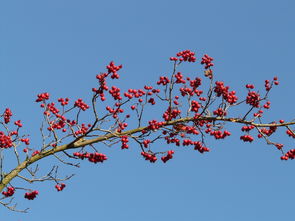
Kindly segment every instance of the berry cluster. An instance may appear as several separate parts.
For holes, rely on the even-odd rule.
[[[112,73],[111,78],[113,79],[117,78],[115,79],[119,79],[119,76],[117,72],[118,71],[122,68],[122,65],[116,66],[112,60],[108,66],[106,66],[106,67],[108,71],[109,74]]]
[[[215,83],[216,85],[214,89],[214,91],[218,97],[222,96],[228,103],[232,104],[236,103],[238,99],[236,95],[235,96],[236,92],[234,91],[228,92],[229,88],[228,86],[224,86],[224,83],[220,81],[216,81]]]
[[[7,124],[10,122],[10,118],[12,115],[12,113],[10,109],[8,108],[6,108],[4,114],[4,123]]]
[[[157,161],[157,157],[153,154],[150,154],[146,152],[141,152],[141,154],[145,159],[146,160],[151,161],[149,162],[153,163]]]
[[[87,160],[93,163],[104,162],[106,159],[107,161],[107,156],[104,154],[96,152],[92,153],[86,153],[88,152],[82,153],[76,152],[73,154],[76,158],[77,157],[83,160],[84,158],[89,159]]]
[[[194,80],[190,80],[190,85],[193,89],[194,90],[198,88],[202,83],[201,78],[197,78],[199,77],[195,78]]]
[[[214,59],[206,54],[202,57],[202,59],[201,64],[205,64],[205,69],[207,69],[211,67],[211,66],[215,66],[214,65],[212,62]]]
[[[49,99],[49,93],[45,93],[47,92],[39,94],[37,95],[38,99],[37,97],[36,102],[39,102],[44,101]]]
[[[149,124],[148,129],[151,130],[156,130],[163,126],[164,124],[165,126],[165,122],[159,122],[155,120],[150,121],[148,122]]]
[[[157,85],[162,85],[160,84],[164,85],[168,85],[166,84],[170,83],[170,81],[167,77],[163,76],[161,76],[159,80],[158,82],[157,80]]]
[[[10,136],[5,135],[4,132],[0,131],[0,148],[9,148],[13,146],[13,144]]]
[[[61,184],[56,184],[55,187],[57,190],[57,191],[61,191],[67,186],[63,183],[59,183]]]
[[[122,98],[120,92],[120,88],[118,88],[114,86],[113,85],[110,91],[109,89],[109,92],[114,99],[115,100],[122,100]]]
[[[226,137],[231,135],[231,134],[230,132],[226,130],[223,132],[219,130],[214,130],[216,131],[212,131],[211,130],[210,135],[215,137],[215,139],[224,139]]]
[[[295,132],[290,130],[287,130],[286,133],[288,136],[295,138]]]
[[[7,191],[3,191],[2,193],[5,197],[9,197],[13,195],[15,192],[15,188],[13,187],[7,187]]]
[[[255,139],[250,135],[244,135],[239,138],[245,142],[251,142]]]
[[[259,131],[262,131],[260,132],[267,136],[270,136],[271,135],[276,131],[277,127],[273,126],[275,127],[269,127],[269,129],[263,128]],[[261,138],[261,136],[259,136],[260,135],[262,134],[258,134],[258,135],[258,137]]]
[[[191,88],[183,87],[179,89],[181,93],[181,94],[183,97],[187,95],[192,96],[194,95],[194,92]]]
[[[75,102],[74,106],[77,107],[78,107],[82,110],[84,111],[88,109],[89,107],[89,105],[88,105],[84,102],[83,101],[81,98],[76,101]]]
[[[170,150],[168,151],[166,156],[161,157],[161,160],[165,163],[169,160],[173,158],[174,151],[172,150]]]
[[[24,144],[29,145],[30,143],[30,142],[29,138],[21,138],[20,141],[26,143]]]
[[[267,101],[265,105],[264,103],[263,107],[266,109],[269,109],[270,107],[270,103],[271,105],[270,101]]]
[[[108,90],[108,86],[106,84],[106,77],[109,75],[106,73],[101,73],[103,74],[96,75],[97,80],[98,78],[99,84],[100,85],[98,89],[94,88],[92,88],[92,91],[99,95],[101,99],[101,101],[105,101],[106,99],[104,94],[105,93],[103,92]]]
[[[268,91],[272,90],[271,89],[271,85],[269,80],[265,80],[265,84],[264,87],[265,85],[265,90]]]
[[[198,104],[198,102],[193,100],[191,103],[191,111],[196,112],[196,114],[201,106],[199,102]]]
[[[16,121],[15,120],[14,124],[19,127],[22,127],[23,126],[20,120]]]
[[[79,130],[75,131],[75,135],[83,134],[87,134],[86,133],[88,130],[90,126],[91,128],[91,124],[90,124],[86,126],[85,124],[81,124],[81,128]]]
[[[255,126],[251,125],[247,126],[244,126],[240,129],[243,131],[247,131],[247,132],[255,128]]]
[[[64,98],[66,99],[60,98],[59,97],[58,102],[60,102],[61,105],[64,106],[68,105],[69,99],[70,98]]]
[[[37,190],[35,190],[31,192],[26,192],[24,196],[26,199],[31,200],[35,199],[36,197],[39,193]]]
[[[189,50],[186,50],[182,51],[176,54],[177,57],[170,57],[170,60],[173,61],[178,61],[176,60],[182,61],[195,62],[196,60],[195,53]],[[179,57],[181,58],[176,58]]]
[[[254,107],[258,108],[259,106],[260,99],[260,95],[256,92],[255,91],[250,91],[248,94],[247,98],[246,96],[246,103],[249,104]]]
[[[195,145],[194,149],[199,151],[201,153],[208,152],[211,150],[207,147],[203,146],[201,142],[199,141],[193,144]]]
[[[175,118],[180,115],[181,111],[177,109],[170,110],[172,109],[169,107],[168,108],[164,113],[163,116],[162,116],[165,121],[169,121]]]
[[[214,115],[222,117],[227,115],[226,111],[221,108],[216,109],[218,110],[213,111],[213,113]]]
[[[147,139],[148,140],[144,140],[143,143],[144,147],[147,148],[149,144],[150,142],[151,144],[151,140]]]
[[[182,76],[181,72],[178,72],[175,76],[176,79],[175,83],[180,84],[180,83],[184,84],[186,82],[183,78],[183,74]]]
[[[288,151],[285,155],[280,158],[283,160],[294,159],[295,157],[295,149],[292,149]]]
[[[122,142],[121,149],[128,149],[129,147],[129,145],[127,144],[129,140],[128,141],[128,136],[122,136],[121,139],[121,144]]]

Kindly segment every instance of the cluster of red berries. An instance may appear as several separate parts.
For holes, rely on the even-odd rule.
[[[53,131],[54,129],[58,129],[58,130],[65,127],[66,126],[66,122],[63,120],[58,120],[55,124],[54,121],[51,121],[50,123],[50,127],[46,128],[50,131]]]
[[[214,65],[212,62],[214,59],[206,54],[202,57],[202,59],[201,64],[205,64],[205,69],[207,69],[211,67],[211,66],[215,66]]]
[[[7,191],[3,191],[2,193],[5,197],[9,197],[13,195],[14,195],[15,191],[15,188],[13,187],[7,187]]]
[[[286,133],[288,136],[295,138],[295,132],[290,130],[287,130]]]
[[[37,97],[36,102],[40,102],[46,100],[50,99],[49,98],[49,93],[45,93],[47,92],[39,94],[37,95],[38,99]]]
[[[118,117],[118,113],[123,113],[124,111],[124,110],[120,108],[120,104],[119,103],[115,103],[118,104],[116,109],[110,108],[112,107],[107,106],[106,109],[107,110],[112,114],[113,118],[117,118]]]
[[[175,118],[180,115],[181,111],[178,109],[173,109],[172,111],[170,107],[168,107],[168,109],[164,112],[163,116],[162,116],[165,121],[169,121]]]
[[[173,61],[178,61],[176,60],[182,61],[195,62],[196,60],[195,53],[189,50],[186,50],[182,51],[176,54],[177,57],[170,57],[170,60]],[[181,58],[176,58],[179,57]]]
[[[128,125],[126,122],[124,123],[119,123],[118,127],[119,125],[119,128],[117,130],[118,133],[121,133]]]
[[[127,144],[129,140],[128,141],[128,136],[122,136],[121,139],[121,144],[122,142],[121,149],[128,149],[129,147],[129,145]]]
[[[81,127],[79,130],[75,131],[75,135],[84,134],[86,134],[87,130],[88,132],[89,127],[93,126],[90,124],[87,125],[87,126],[83,123],[82,122]]]
[[[228,93],[229,86],[224,86],[224,82],[220,81],[216,81],[215,84],[216,85],[214,89],[214,91],[219,98],[221,95],[224,96]]]
[[[140,97],[146,94],[147,93],[143,90],[139,89],[140,90],[132,89],[128,89],[128,93],[126,92],[125,91],[124,96],[129,98],[131,99],[133,97],[139,98]]]
[[[295,149],[292,149],[288,151],[285,155],[281,157],[281,161],[282,160],[294,159],[295,157]]]
[[[276,131],[277,127],[273,126],[274,127],[269,127],[269,129],[263,128],[261,129],[261,133],[265,134],[266,136],[270,136],[271,135]],[[263,136],[260,134],[258,134],[258,137],[260,138]]]
[[[265,86],[264,84],[266,91],[270,91],[271,87],[270,81],[269,80],[265,80]]]
[[[159,122],[155,120],[150,121],[148,122],[149,124],[148,129],[151,130],[156,130],[163,126],[164,124],[165,126],[165,122]]]
[[[194,149],[199,151],[201,153],[208,152],[211,150],[207,147],[203,146],[201,142],[199,141],[194,144],[195,145]]]
[[[29,138],[21,138],[20,141],[26,143],[24,144],[29,145],[30,143],[30,142]]]
[[[218,110],[213,111],[213,113],[214,115],[222,117],[222,116],[226,116],[227,114],[227,112],[221,108],[216,109]]]
[[[181,61],[195,62],[196,60],[195,53],[189,50],[185,50],[183,51],[182,51],[176,54],[177,57],[182,57],[178,59]]]
[[[57,191],[61,191],[67,186],[63,183],[59,183],[61,184],[56,184],[55,187],[57,190]]]
[[[271,105],[270,101],[267,101],[265,105],[264,103],[263,107],[266,109],[269,109],[270,107],[270,103]]]
[[[4,116],[4,120],[5,124],[8,124],[10,122],[10,118],[12,115],[12,113],[10,109],[8,108],[6,108],[4,114],[3,118]]]
[[[117,72],[118,71],[122,68],[122,65],[116,66],[112,60],[109,65],[106,66],[106,67],[108,71],[108,73],[112,73],[111,78],[113,79],[117,78],[115,79],[119,79],[119,76]]]
[[[57,114],[59,113],[59,110],[55,107],[55,103],[53,102],[48,104],[47,105],[47,110],[56,115]],[[49,116],[49,114],[44,114],[47,115]]]
[[[251,125],[247,126],[244,126],[240,129],[243,131],[249,131],[255,128],[255,126]]]
[[[255,139],[250,135],[244,135],[239,138],[245,142],[251,142]]]
[[[170,150],[168,151],[166,156],[161,157],[161,160],[165,163],[169,160],[173,158],[174,151],[172,150]]]
[[[106,99],[104,94],[105,93],[103,92],[108,90],[108,86],[106,84],[106,77],[109,75],[106,73],[101,73],[103,74],[96,75],[96,77],[99,81],[100,87],[98,89],[94,88],[91,88],[93,89],[91,90],[97,94],[99,94],[101,101],[105,101]]]
[[[171,133],[170,136],[166,136],[165,139],[167,143],[167,144],[174,143],[175,143],[176,146],[180,146],[180,139],[176,138],[170,138],[172,137],[176,134]]]
[[[144,140],[143,143],[144,147],[147,148],[149,144],[150,142],[151,144],[151,140],[147,139],[148,140]]]
[[[9,148],[13,146],[13,144],[10,136],[5,135],[4,132],[0,131],[0,148]]]
[[[31,192],[26,192],[24,196],[26,199],[31,200],[35,199],[36,197],[39,193],[37,190],[35,190]]]
[[[120,92],[120,88],[118,88],[114,86],[113,85],[110,91],[109,89],[109,92],[114,99],[115,100],[122,100],[122,98]]]
[[[156,103],[154,98],[150,98],[148,101],[148,103],[152,104],[150,105],[155,105],[155,103]]]
[[[185,95],[193,96],[194,94],[194,92],[191,88],[183,87],[179,89],[181,93],[182,96],[187,96]]]
[[[76,158],[77,157],[83,160],[84,158],[89,159],[87,160],[93,163],[104,162],[106,159],[107,161],[107,156],[104,154],[96,152],[92,153],[87,153],[89,152],[82,153],[76,152],[73,154]]]
[[[214,89],[214,91],[218,97],[222,96],[228,103],[233,104],[237,102],[238,98],[235,94],[237,93],[234,91],[228,92],[229,88],[228,86],[224,86],[224,83],[220,81],[216,81],[215,83],[216,85]]]
[[[278,150],[281,150],[282,149],[284,145],[282,144],[277,143],[277,144],[274,145],[276,146]]]
[[[160,84],[165,85],[166,85],[171,82],[170,81],[166,76],[160,76],[160,78],[158,82],[157,80],[157,85],[162,85]]]
[[[259,106],[260,99],[260,95],[256,92],[254,91],[250,91],[249,93],[248,91],[248,96],[246,98],[246,103],[249,104],[254,107],[258,108]]]
[[[150,154],[146,152],[141,152],[141,154],[145,159],[146,160],[151,161],[149,162],[153,163],[157,161],[157,157],[153,154]]]
[[[14,124],[19,127],[22,127],[23,126],[20,120],[16,121],[15,120]]]
[[[191,101],[191,111],[192,111],[197,113],[200,107],[201,107],[200,103],[197,102],[199,101],[193,101],[195,100]]]
[[[196,127],[185,126],[185,128],[183,128],[183,132],[184,130],[187,134],[191,134],[198,135],[199,133],[199,132],[196,128]]]
[[[184,84],[186,82],[183,78],[183,74],[182,76],[181,72],[178,72],[175,76],[176,80],[175,83],[179,84],[180,83]]]
[[[262,117],[263,111],[264,110],[259,110],[258,112],[253,114],[254,117]]]
[[[194,90],[198,88],[201,84],[202,83],[201,78],[197,78],[199,77],[195,78],[194,80],[190,80],[190,85],[193,89]]]
[[[279,85],[279,82],[277,77],[275,77],[273,78],[274,82],[275,85]]]
[[[68,105],[69,101],[69,98],[64,98],[66,99],[60,98],[58,99],[58,103],[59,101],[62,106]]]
[[[246,84],[246,88],[249,89],[254,89],[254,85],[252,84]]]
[[[211,131],[210,134],[210,135],[215,137],[215,139],[224,139],[226,137],[231,135],[231,134],[230,132],[226,130],[223,132],[219,130],[213,130],[215,131]]]
[[[74,106],[77,107],[78,107],[82,110],[84,111],[88,109],[89,107],[89,105],[88,105],[84,102],[83,101],[81,98],[76,101],[75,102]]]

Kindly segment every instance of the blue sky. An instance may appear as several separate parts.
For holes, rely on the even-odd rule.
[[[120,87],[126,88],[155,83],[160,75],[171,72],[171,63],[168,59],[179,51],[187,49],[195,51],[198,59],[206,53],[214,58],[216,78],[224,81],[242,97],[245,93],[244,84],[252,82],[263,87],[264,79],[270,79],[275,75],[279,77],[280,86],[274,89],[270,96],[272,107],[264,120],[294,119],[292,96],[294,79],[293,63],[295,44],[294,16],[295,3],[290,0],[273,1],[255,0],[241,1],[223,0],[201,1],[197,0],[169,1],[96,1],[58,0],[45,1],[29,0],[23,1],[0,1],[0,41],[1,111],[10,106],[17,119],[23,120],[25,133],[29,133],[33,144],[37,146],[40,141],[39,129],[42,116],[40,109],[34,101],[38,93],[47,91],[55,98],[68,96],[74,100],[78,98],[89,99],[92,87],[96,86],[95,74],[105,70],[106,63],[112,60],[124,66],[121,72]],[[238,221],[255,220],[289,220],[293,217],[294,193],[294,161],[282,162],[278,151],[260,141],[250,144],[241,143],[238,138],[241,134],[237,129],[232,136],[220,143],[208,138],[207,144],[212,148],[210,153],[202,155],[194,151],[177,150],[174,159],[165,164],[151,164],[143,160],[136,145],[129,150],[123,151],[114,148],[110,150],[99,149],[107,153],[110,159],[103,164],[95,165],[83,162],[81,169],[62,168],[64,174],[76,173],[63,192],[56,193],[51,182],[29,187],[40,190],[40,195],[33,201],[24,200],[20,194],[18,200],[20,208],[31,207],[29,214],[12,213],[0,207],[0,221],[71,220],[91,219],[108,221],[115,220],[183,220]],[[282,134],[276,138],[287,144],[288,148],[294,148],[294,142]],[[197,70],[198,64],[187,64],[188,71]],[[43,161],[45,167],[52,163],[53,159],[47,159]]]

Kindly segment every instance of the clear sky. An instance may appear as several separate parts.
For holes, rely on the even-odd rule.
[[[244,84],[252,82],[262,88],[265,80],[277,75],[281,84],[271,92],[272,107],[265,120],[294,119],[294,71],[295,29],[295,3],[291,0],[276,1],[272,0],[214,0],[208,1],[190,0],[175,1],[157,0],[142,1],[128,0],[97,1],[57,0],[44,1],[36,0],[0,1],[0,76],[1,112],[7,107],[11,108],[16,118],[23,120],[25,133],[29,133],[33,144],[37,145],[40,140],[39,128],[42,117],[40,109],[34,101],[38,93],[48,91],[53,98],[64,97],[89,99],[92,87],[96,86],[95,74],[105,70],[106,63],[112,60],[124,66],[121,72],[121,86],[135,88],[155,82],[161,74],[171,72],[171,63],[168,58],[179,51],[187,49],[195,51],[198,59],[206,53],[213,57],[215,64],[214,69],[217,79],[225,82],[238,92],[238,96],[242,97],[246,94]],[[217,142],[209,138],[207,142],[212,152],[202,155],[195,151],[177,150],[174,159],[165,164],[161,163],[151,164],[143,160],[136,145],[128,150],[123,151],[115,147],[111,151],[101,147],[101,152],[107,152],[110,159],[103,164],[94,165],[83,161],[80,169],[62,167],[65,174],[77,174],[62,192],[57,193],[51,182],[28,187],[40,190],[40,195],[33,201],[24,200],[20,194],[17,199],[20,208],[31,207],[30,213],[26,214],[14,213],[0,207],[0,221],[42,221],[63,220],[144,221],[157,220],[184,221],[202,220],[219,221],[294,220],[294,161],[282,162],[278,151],[260,141],[249,144],[242,143],[238,138],[242,133],[238,130],[225,141]],[[288,144],[286,148],[294,148],[294,143],[282,133],[277,139]],[[45,166],[54,159],[43,160]],[[195,68],[192,64],[188,64],[191,71]]]

